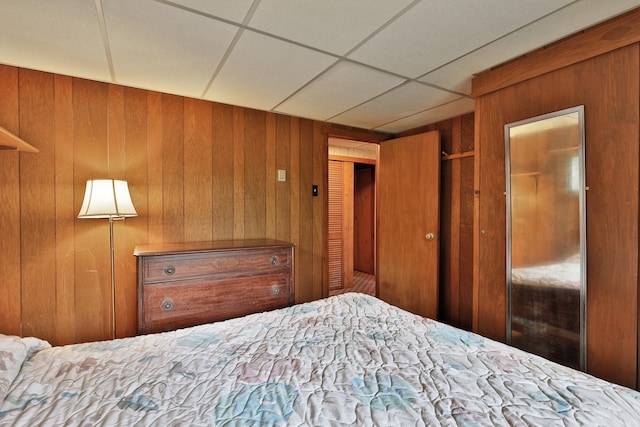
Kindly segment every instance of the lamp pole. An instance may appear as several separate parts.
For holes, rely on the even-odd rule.
[[[110,240],[110,255],[111,277],[111,294],[112,316],[112,338],[115,339],[116,337],[116,318],[115,277],[115,272],[114,239],[113,216],[109,216]]]

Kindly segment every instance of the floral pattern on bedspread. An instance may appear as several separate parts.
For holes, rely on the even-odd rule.
[[[153,425],[226,426],[447,425],[483,426],[504,425],[607,425],[633,423],[640,419],[640,394],[467,332],[408,313],[367,295],[343,294],[332,298],[237,319],[164,333],[106,342],[73,345],[43,350],[26,360],[0,408],[0,425]]]

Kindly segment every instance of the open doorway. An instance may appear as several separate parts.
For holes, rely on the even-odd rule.
[[[378,154],[378,144],[333,138],[329,138],[329,203],[328,243],[329,247],[329,294],[333,295],[346,292],[359,292],[377,296],[375,270],[376,262],[376,166]]]

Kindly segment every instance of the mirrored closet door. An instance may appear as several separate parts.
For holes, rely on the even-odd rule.
[[[584,147],[584,106],[580,106],[505,125],[507,204],[507,293],[508,299],[507,342],[514,346],[566,365],[584,370],[586,346],[586,249]]]

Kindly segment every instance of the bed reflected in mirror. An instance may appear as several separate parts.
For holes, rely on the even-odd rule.
[[[585,370],[585,334],[586,258],[584,192],[584,138],[583,107],[579,106],[511,124],[505,125],[507,188],[507,292],[508,297],[507,342],[514,346],[566,365]]]

